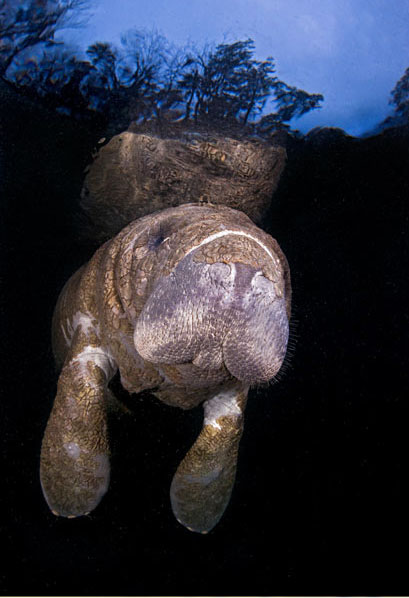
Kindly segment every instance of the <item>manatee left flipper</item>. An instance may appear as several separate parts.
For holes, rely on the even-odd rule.
[[[173,478],[170,493],[173,512],[178,521],[191,531],[206,533],[216,525],[222,516],[229,502],[235,479],[238,451],[243,428],[243,413],[247,399],[248,387],[236,388],[222,391],[204,403],[204,418],[203,427],[199,436],[180,464]]]
[[[87,514],[96,507],[108,488],[110,475],[109,452],[107,429],[107,385],[115,370],[112,360],[102,348],[85,347],[81,352],[75,352],[75,342],[70,356],[66,361],[59,378],[57,396],[44,435],[41,453],[40,472],[42,488],[47,502],[54,514],[69,517],[74,517]]]

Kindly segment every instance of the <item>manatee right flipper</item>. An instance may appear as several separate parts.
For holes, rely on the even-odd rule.
[[[115,369],[111,359],[102,347],[86,347],[81,351],[75,351],[75,341],[70,355],[67,359],[59,378],[57,395],[47,425],[42,444],[40,470],[42,489],[48,505],[55,515],[74,517],[87,514],[96,507],[108,488],[110,471],[107,426],[107,385]]]
[[[199,436],[180,464],[173,478],[170,492],[172,508],[177,520],[191,531],[206,533],[216,525],[222,516],[229,502],[235,479],[239,444],[243,429],[243,413],[247,399],[248,387],[237,387],[219,393],[204,403],[204,418],[203,427]]]

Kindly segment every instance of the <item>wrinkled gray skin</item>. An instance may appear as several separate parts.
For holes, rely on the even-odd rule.
[[[262,275],[260,271],[247,264],[239,263],[228,264],[222,263],[207,264],[193,261],[194,252],[181,261],[171,275],[160,281],[146,303],[135,326],[134,341],[137,351],[145,360],[157,364],[169,364],[192,363],[204,370],[219,371],[223,365],[232,376],[248,385],[268,381],[276,375],[285,357],[289,329],[285,297],[277,299],[274,284]],[[193,378],[190,383],[196,384]]]

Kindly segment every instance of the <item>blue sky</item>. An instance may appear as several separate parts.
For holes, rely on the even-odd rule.
[[[256,43],[257,58],[274,57],[279,78],[311,93],[322,93],[325,99],[322,109],[311,113],[293,122],[293,126],[305,132],[316,126],[339,126],[351,134],[358,135],[371,129],[392,110],[388,104],[391,90],[409,64],[409,0],[92,0],[91,15],[87,25],[79,30],[66,30],[63,37],[83,48],[96,41],[118,42],[120,35],[131,28],[156,29],[170,40],[182,46],[189,42],[198,44],[228,42],[251,37]]]

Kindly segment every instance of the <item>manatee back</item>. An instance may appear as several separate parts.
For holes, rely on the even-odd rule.
[[[192,202],[200,202],[226,206],[245,212],[255,223],[260,224],[268,209],[286,160],[286,151],[281,145],[258,138],[229,133],[179,130],[165,133],[125,131],[115,136],[100,149],[86,176],[81,197],[81,206],[88,216],[90,224],[89,235],[99,240],[110,238],[130,222],[152,212]]]

